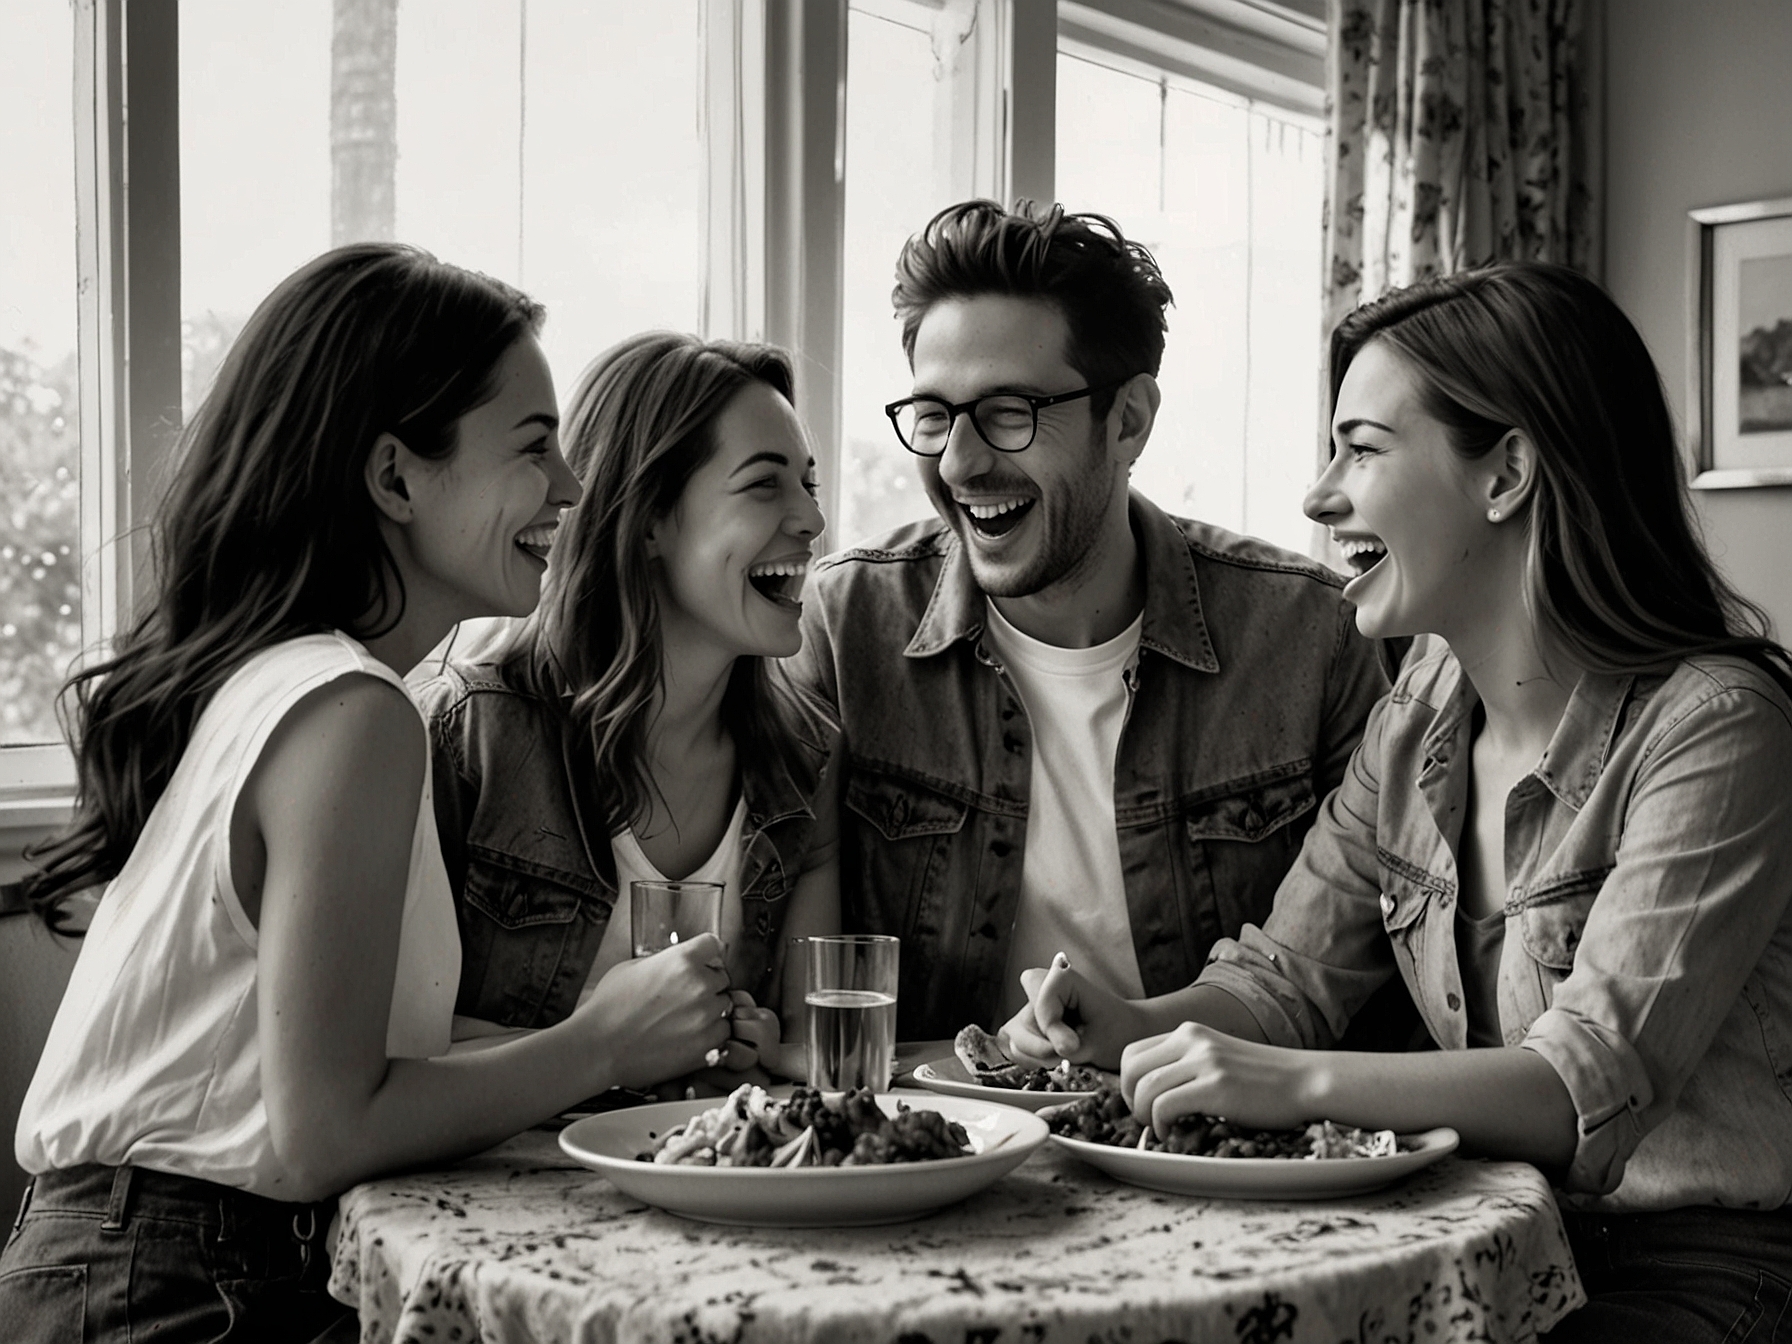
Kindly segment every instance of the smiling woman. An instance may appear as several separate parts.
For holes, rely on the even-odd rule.
[[[1511,558],[1522,562],[1525,531],[1498,527],[1500,481],[1482,478],[1510,469],[1504,456],[1469,457],[1453,450],[1449,427],[1426,410],[1427,385],[1409,362],[1386,343],[1371,342],[1350,365],[1337,394],[1334,435],[1337,447],[1330,466],[1310,495],[1310,508],[1325,522],[1357,577],[1344,590],[1356,608],[1359,631],[1374,639],[1429,631],[1457,644],[1475,628],[1493,619],[1510,596]]]
[[[1119,1063],[1134,1115],[1161,1128],[1195,1110],[1269,1128],[1324,1117],[1369,1128],[1455,1127],[1469,1152],[1539,1164],[1558,1182],[1589,1303],[1550,1339],[1742,1339],[1761,1310],[1757,1285],[1792,1281],[1792,1121],[1777,1064],[1792,1018],[1792,661],[1715,570],[1694,531],[1666,400],[1640,335],[1595,283],[1562,267],[1508,264],[1416,285],[1356,310],[1333,335],[1334,458],[1307,498],[1307,512],[1346,546],[1358,574],[1345,590],[1365,635],[1438,635],[1371,715],[1345,780],[1325,803],[1265,922],[1218,944],[1195,985],[1157,999],[1124,1001],[1065,967],[1027,972],[1030,1002],[1007,1029],[1022,1052]],[[1398,1056],[1327,1052],[1373,991],[1398,974],[1439,1049]]]
[[[436,802],[445,858],[460,907],[464,957],[458,1008],[468,1033],[550,1026],[602,987],[631,954],[629,883],[670,878],[720,882],[726,890],[719,927],[736,1004],[724,1078],[761,1064],[786,1068],[778,1018],[759,1003],[800,1004],[801,957],[786,966],[781,952],[793,936],[832,931],[838,920],[833,808],[827,763],[836,734],[828,720],[794,695],[773,661],[800,648],[801,591],[814,540],[823,527],[806,433],[794,410],[789,360],[774,348],[652,332],[617,345],[589,367],[567,408],[565,441],[586,493],[561,524],[540,609],[486,660],[446,665],[420,689],[438,749]]]
[[[29,895],[52,920],[75,889],[107,883],[20,1115],[16,1152],[35,1180],[0,1261],[0,1316],[15,1341],[144,1336],[310,1340],[347,1311],[327,1296],[321,1240],[340,1190],[398,1166],[435,1164],[484,1147],[605,1086],[644,1082],[643,1062],[695,1064],[724,1038],[725,987],[714,939],[701,938],[617,974],[583,1014],[530,1040],[447,1064],[460,948],[436,839],[425,726],[400,677],[462,617],[531,611],[539,593],[542,543],[579,486],[557,449],[553,385],[534,338],[543,310],[515,289],[395,244],[360,244],[324,254],[284,281],[253,313],[185,432],[178,470],[156,522],[159,590],[111,658],[73,682],[81,792],[76,824],[43,851]]]
[[[708,663],[697,675],[713,680],[725,674],[734,657],[783,657],[799,649],[800,594],[812,543],[824,523],[814,499],[814,468],[802,427],[787,396],[768,383],[754,381],[737,390],[714,420],[712,456],[693,472],[673,505],[646,533],[646,556],[658,562],[661,638],[681,669]]]
[[[376,440],[367,470],[371,478],[409,481],[406,501],[414,511],[416,526],[393,537],[405,554],[400,563],[416,573],[407,590],[407,601],[422,610],[440,608],[440,620],[450,625],[472,612],[521,617],[534,610],[561,509],[578,498],[579,486],[558,450],[558,416],[551,375],[538,343],[531,337],[517,341],[494,368],[492,397],[461,419],[454,456],[439,462],[417,459],[398,436],[387,433]]]

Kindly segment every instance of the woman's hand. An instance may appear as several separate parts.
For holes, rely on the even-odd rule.
[[[1061,1059],[1113,1069],[1127,1045],[1149,1030],[1137,1005],[1087,980],[1072,969],[1061,951],[1048,969],[1027,969],[1020,977],[1030,1001],[1003,1026],[997,1036],[1004,1051],[1015,1061],[1047,1067]]]
[[[731,1038],[727,1044],[723,1062],[729,1070],[742,1071],[767,1063],[780,1038],[781,1028],[778,1015],[769,1009],[758,1007],[751,994],[743,990],[732,990]]]
[[[606,1085],[642,1088],[699,1069],[729,1041],[736,1005],[729,991],[722,945],[714,935],[706,933],[647,957],[621,962],[602,977],[591,995],[569,1017],[591,1032],[613,1064]]]
[[[1169,1032],[1139,1040],[1124,1048],[1121,1067],[1122,1089],[1136,1119],[1150,1124],[1161,1137],[1175,1118],[1196,1111],[1264,1129],[1294,1128],[1320,1117],[1314,1113],[1316,1090],[1327,1061],[1321,1052],[1296,1050],[1242,1040],[1204,1026],[1186,1022]]]

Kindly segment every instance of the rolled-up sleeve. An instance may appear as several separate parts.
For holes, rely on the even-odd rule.
[[[1707,692],[1676,709],[1641,745],[1639,760],[1629,781],[1601,778],[1601,786],[1629,784],[1613,866],[1588,912],[1569,975],[1556,987],[1551,1004],[1533,1023],[1521,1045],[1551,1062],[1570,1094],[1578,1116],[1578,1141],[1565,1184],[1570,1191],[1604,1194],[1616,1189],[1638,1144],[1673,1108],[1785,914],[1792,887],[1792,726],[1782,705],[1762,688],[1711,681]]]
[[[1272,911],[1262,928],[1246,924],[1238,938],[1216,942],[1197,983],[1218,986],[1241,1001],[1273,1044],[1323,1049],[1335,1045],[1354,1014],[1395,970],[1379,908],[1377,831],[1383,752],[1391,718],[1401,707],[1386,696],[1371,710],[1362,739],[1351,755],[1341,783],[1326,797],[1295,861],[1277,890]]]

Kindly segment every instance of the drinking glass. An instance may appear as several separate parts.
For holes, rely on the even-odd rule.
[[[832,935],[808,938],[808,977],[805,997],[809,1085],[825,1092],[838,1092],[867,1087],[878,1093],[889,1090],[893,1067],[896,1026],[899,955],[899,938],[885,935]]]
[[[631,936],[634,957],[648,956],[705,932],[719,934],[724,888],[724,884],[704,881],[638,881],[631,882]]]

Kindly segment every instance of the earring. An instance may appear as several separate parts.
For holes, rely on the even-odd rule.
[[[1501,513],[1499,509],[1490,507],[1487,511],[1487,517],[1490,522],[1498,522],[1501,517]]]

